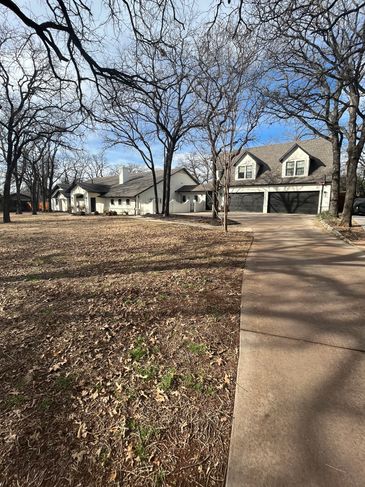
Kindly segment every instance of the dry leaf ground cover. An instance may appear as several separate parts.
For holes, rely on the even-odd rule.
[[[0,486],[216,486],[223,484],[228,453],[238,349],[240,299],[242,272],[251,237],[241,232],[231,232],[225,237],[220,230],[117,217],[74,217],[67,215],[15,216],[13,225],[0,225]]]

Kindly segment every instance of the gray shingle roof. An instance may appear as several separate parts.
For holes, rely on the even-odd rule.
[[[185,185],[175,191],[179,192],[202,192],[211,191],[213,190],[213,186],[212,182],[207,182],[209,183],[205,183],[196,185]]]
[[[117,197],[132,198],[145,191],[153,186],[153,182],[152,173],[148,172],[138,176],[132,177],[125,183],[120,185],[120,184],[111,187],[107,193],[102,196],[109,197]],[[156,174],[157,184],[163,180],[163,170],[157,170]],[[174,174],[184,169],[180,167],[172,170],[171,174]]]
[[[103,195],[106,197],[125,197],[132,198],[151,187],[153,183],[152,173],[148,172],[150,173],[145,173],[131,176],[129,180],[123,184],[118,184],[111,186],[106,194]],[[156,171],[156,176],[158,180],[161,180],[164,171]]]
[[[58,187],[61,193],[62,193],[66,196],[69,196],[70,194],[70,189],[71,185],[67,183],[61,183],[57,184],[56,188]]]
[[[231,172],[231,186],[251,186],[256,185],[279,184],[319,183],[326,179],[327,183],[331,181],[331,177],[333,161],[332,152],[332,146],[330,142],[324,139],[318,138],[314,139],[306,140],[295,142],[289,142],[249,148],[244,150],[232,161],[233,165],[237,163],[240,158],[244,153],[248,152],[254,156],[258,161],[259,169],[256,180],[244,180],[236,181],[234,171]],[[282,178],[282,162],[279,160],[296,144],[310,155],[311,161],[309,175],[304,177]]]
[[[113,186],[119,184],[119,178],[118,174],[113,176],[97,177],[83,181],[83,183],[99,185],[108,186]]]

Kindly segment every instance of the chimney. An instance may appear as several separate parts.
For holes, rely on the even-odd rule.
[[[123,165],[120,169],[119,174],[119,184],[123,184],[127,182],[129,178],[129,171],[128,167],[124,166]]]

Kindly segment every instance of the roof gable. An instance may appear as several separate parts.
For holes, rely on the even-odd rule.
[[[303,147],[298,143],[294,143],[289,150],[288,150],[279,158],[280,162],[282,162],[286,159],[298,148],[305,152],[309,158],[312,158],[311,154]]]
[[[252,147],[244,150],[243,155],[246,151],[255,156],[262,162],[255,180],[235,180],[234,171],[232,171],[231,186],[248,186],[257,185],[280,184],[317,183],[326,180],[330,183],[331,179],[333,162],[332,145],[329,141],[323,138],[316,138],[294,142],[288,142],[263,146]],[[311,160],[311,164],[308,176],[302,176],[294,178],[282,178],[282,163],[281,159],[291,153],[297,146],[308,154]],[[232,163],[235,164],[241,157],[241,153],[235,157]]]
[[[261,160],[254,154],[249,150],[246,150],[246,151],[239,155],[233,165],[235,166],[241,162],[243,161],[243,160],[246,156],[250,156],[256,163],[261,164],[262,164],[263,161]]]

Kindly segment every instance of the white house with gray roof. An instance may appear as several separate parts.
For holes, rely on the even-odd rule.
[[[152,175],[151,172],[146,173],[130,174],[125,166],[120,172],[119,176],[111,176],[76,182],[68,188],[70,200],[70,208],[73,213],[85,212],[86,214],[112,212],[128,215],[152,214],[156,212],[156,206]],[[206,209],[205,200],[205,191],[200,191],[198,199],[194,194],[190,200],[182,197],[178,191],[182,187],[195,187],[199,184],[194,177],[184,168],[177,168],[172,171],[170,188],[171,194],[170,213],[179,213],[193,211],[201,211]],[[163,171],[159,170],[156,172],[159,206],[161,210],[163,188]],[[58,209],[61,203],[56,199],[52,203],[53,209]],[[57,191],[53,194],[56,198],[61,193]]]
[[[246,149],[235,157],[231,170],[230,193],[230,211],[237,211],[273,213],[299,213],[314,214],[329,210],[331,191],[331,179],[333,160],[331,143],[324,139],[317,139],[269,145]]]
[[[331,194],[331,179],[333,160],[331,143],[323,139],[308,140],[268,145],[246,149],[233,159],[230,178],[230,211],[274,213],[301,213],[314,214],[329,210]],[[119,175],[94,179],[75,183],[68,188],[58,186],[55,190],[51,206],[56,210],[70,208],[72,212],[99,213],[114,211],[118,214],[136,215],[141,214],[152,214],[156,212],[156,204],[151,173],[130,174],[126,168],[122,168]],[[171,190],[170,213],[181,213],[211,210],[212,183],[202,185],[184,168],[175,168],[171,175]],[[156,171],[159,208],[161,209],[163,186],[163,171]],[[65,197],[70,199],[67,206],[64,201]]]

